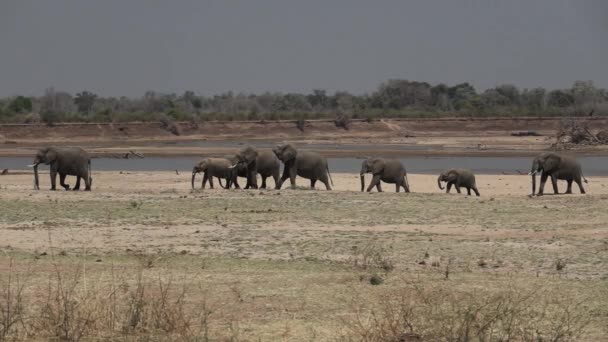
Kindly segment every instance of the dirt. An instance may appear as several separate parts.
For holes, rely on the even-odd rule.
[[[149,155],[183,155],[220,154],[225,152],[221,146],[216,147],[196,148],[182,144],[193,141],[224,141],[228,140],[251,141],[292,141],[300,144],[321,143],[364,145],[377,144],[395,144],[395,150],[378,149],[377,154],[408,155],[424,154],[447,155],[527,155],[539,150],[548,149],[553,143],[562,118],[443,118],[439,119],[385,119],[373,121],[355,120],[351,123],[348,130],[336,127],[332,120],[309,120],[303,132],[298,129],[295,121],[251,122],[204,122],[195,127],[190,123],[177,123],[180,135],[175,135],[163,128],[160,123],[61,124],[51,127],[40,125],[0,125],[0,156],[29,156],[34,148],[44,145],[77,145],[85,147],[96,155],[108,155],[136,150],[145,152]],[[579,118],[578,120],[594,127],[608,127],[608,118]],[[584,146],[578,152],[590,154],[608,154],[608,146]],[[324,152],[329,156],[352,156],[359,151],[353,150],[346,152],[338,148]],[[539,136],[511,136],[513,132],[523,131],[536,132]],[[404,150],[401,146],[416,146],[415,150]]]
[[[545,187],[546,197],[529,197],[531,177],[523,175],[476,175],[481,197],[438,190],[435,175],[408,175],[412,193],[395,193],[393,185],[383,184],[384,193],[361,193],[358,174],[333,173],[334,191],[324,191],[322,183],[316,191],[306,189],[308,182],[298,177],[298,190],[256,190],[190,189],[190,175],[171,172],[95,172],[92,192],[49,191],[48,173],[40,175],[41,190],[34,191],[31,170],[18,170],[0,177],[0,286],[6,284],[7,274],[16,274],[36,285],[26,286],[28,308],[36,308],[62,270],[80,270],[75,285],[79,293],[98,293],[104,302],[117,287],[127,300],[140,276],[149,292],[161,283],[188,288],[187,305],[201,303],[214,309],[208,323],[210,333],[219,340],[336,341],[353,332],[347,323],[359,318],[369,322],[369,312],[381,312],[384,299],[412,287],[431,289],[439,285],[464,294],[480,289],[499,294],[512,287],[558,294],[573,293],[573,302],[584,303],[584,307],[568,308],[568,315],[590,320],[582,340],[599,341],[607,339],[608,295],[608,177],[590,177],[583,196],[574,185],[574,195],[551,195],[550,185]],[[476,140],[471,137],[427,137],[429,144],[469,144]],[[515,145],[534,137],[504,137],[490,138]],[[368,280],[380,276],[382,285],[372,286]]]

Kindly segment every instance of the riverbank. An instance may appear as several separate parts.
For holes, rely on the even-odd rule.
[[[165,129],[158,123],[65,124],[52,127],[37,125],[0,125],[0,156],[31,156],[33,151],[40,146],[53,145],[75,145],[84,147],[95,156],[106,157],[118,157],[130,151],[136,151],[147,156],[215,156],[229,154],[246,144],[262,147],[269,147],[278,142],[289,141],[305,149],[318,150],[328,157],[357,157],[372,155],[399,157],[404,156],[530,156],[551,148],[562,118],[443,118],[439,119],[388,119],[369,122],[361,120],[351,122],[347,129],[337,127],[332,120],[308,120],[301,131],[293,121],[261,122],[229,122],[177,123],[179,135],[175,135]],[[587,155],[608,155],[608,146],[580,146],[574,152]],[[596,128],[608,127],[608,118],[576,118]],[[536,136],[512,136],[520,131],[533,132]]]

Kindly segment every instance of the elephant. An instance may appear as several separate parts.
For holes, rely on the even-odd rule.
[[[248,146],[239,151],[235,156],[238,161],[235,165],[231,166],[240,170],[244,166],[247,179],[247,184],[245,189],[252,188],[257,189],[257,174],[261,175],[262,181],[261,188],[266,190],[267,186],[266,181],[268,177],[273,177],[275,184],[275,188],[278,188],[280,173],[280,162],[276,155],[270,150],[259,151],[254,147]]]
[[[238,177],[243,177],[247,178],[247,182],[245,188],[247,190],[250,186],[249,173],[245,164],[239,164],[239,160],[237,155],[228,155],[224,157],[224,158],[230,161],[231,166],[229,168],[229,175],[227,178],[227,183],[225,188],[228,189],[234,185],[235,189],[240,189],[240,186],[238,182]]]
[[[68,175],[77,177],[76,183],[73,190],[80,190],[80,181],[84,178],[85,186],[85,191],[90,191],[92,186],[91,167],[91,159],[88,153],[80,147],[47,147],[39,150],[36,155],[33,164],[27,166],[34,168],[34,188],[39,191],[38,165],[42,163],[50,166],[51,190],[56,191],[56,177],[58,173],[60,177],[60,184],[67,192],[70,188],[69,184],[65,184],[65,179]]]
[[[475,192],[476,196],[481,196],[477,188],[474,174],[471,170],[467,169],[449,169],[443,171],[438,177],[437,182],[438,186],[441,190],[445,189],[442,186],[441,182],[447,182],[446,193],[450,192],[452,185],[455,185],[456,190],[459,194],[461,193],[460,188],[463,187],[467,189],[467,193],[470,197],[472,189]]]
[[[213,177],[217,177],[220,183],[220,186],[224,188],[229,188],[223,186],[221,182],[222,177],[228,182],[232,171],[230,168],[232,162],[226,158],[205,158],[195,165],[192,172],[192,176],[191,185],[194,189],[194,183],[196,174],[202,172],[204,173],[202,185],[203,190],[208,180],[209,182],[211,190],[214,188]]]
[[[408,184],[406,169],[400,161],[396,159],[374,158],[369,158],[363,161],[360,173],[361,187],[361,192],[363,192],[365,187],[365,173],[372,173],[373,177],[366,192],[370,192],[374,186],[377,188],[378,192],[382,192],[380,181],[396,185],[396,192],[400,192],[400,188],[403,187],[406,193],[410,193],[409,182]]]
[[[294,190],[296,186],[296,175],[310,180],[311,189],[314,189],[316,181],[319,180],[325,184],[327,190],[332,190],[330,183],[333,185],[326,158],[315,152],[303,151],[298,151],[293,145],[286,143],[277,145],[273,148],[273,152],[279,160],[284,163],[283,175],[275,188],[280,189],[284,181],[288,178],[290,179],[291,187]]]
[[[588,184],[588,180],[584,177],[580,163],[574,157],[562,155],[548,151],[537,156],[533,161],[530,173],[532,177],[532,196],[535,195],[536,187],[536,174],[541,172],[541,180],[537,196],[542,196],[546,179],[550,176],[555,195],[558,194],[557,180],[566,180],[568,185],[566,194],[572,194],[572,181],[577,183],[581,193],[586,194],[581,180]]]

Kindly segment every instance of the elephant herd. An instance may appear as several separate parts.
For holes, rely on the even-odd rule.
[[[276,145],[271,151],[261,151],[249,145],[235,154],[221,158],[205,158],[195,165],[192,171],[191,185],[193,189],[197,173],[203,173],[202,188],[209,182],[210,187],[214,188],[213,177],[218,178],[221,187],[228,189],[232,187],[239,189],[238,177],[246,177],[245,189],[258,189],[257,175],[260,175],[262,182],[259,187],[263,189],[267,188],[267,178],[273,177],[276,189],[280,189],[285,181],[289,178],[291,188],[296,188],[296,176],[310,180],[310,186],[313,190],[317,181],[323,182],[327,190],[332,190],[333,183],[326,158],[316,152],[300,151],[290,143]],[[61,186],[66,190],[70,190],[70,186],[65,183],[66,176],[76,176],[76,183],[72,190],[80,190],[81,179],[85,184],[85,191],[90,191],[92,183],[91,168],[91,158],[86,151],[78,147],[48,147],[39,149],[31,166],[34,170],[34,188],[39,191],[38,164],[50,165],[51,190],[56,190],[56,176],[59,175]],[[582,182],[587,183],[580,164],[575,158],[547,151],[534,158],[530,172],[532,179],[532,195],[542,196],[546,181],[550,177],[555,195],[558,194],[557,180],[567,180],[567,194],[572,193],[572,183],[576,182],[581,193],[586,193]],[[406,169],[400,160],[372,157],[363,161],[360,172],[361,192],[365,191],[365,174],[372,173],[372,179],[367,188],[368,193],[375,187],[381,193],[381,182],[395,185],[397,193],[402,189],[406,192],[410,192]],[[454,168],[443,171],[437,179],[438,187],[443,190],[442,183],[446,183],[446,193],[450,192],[453,185],[460,194],[462,188],[466,189],[469,196],[472,190],[476,196],[480,196],[473,172],[467,169]],[[536,174],[541,176],[538,192],[536,192]],[[281,162],[284,166],[282,176],[280,172]]]

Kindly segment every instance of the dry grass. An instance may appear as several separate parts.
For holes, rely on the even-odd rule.
[[[368,311],[356,309],[352,318],[345,320],[347,331],[341,339],[351,341],[412,341],[416,340],[435,341],[579,341],[597,317],[592,308],[597,308],[593,297],[581,295],[576,291],[553,284],[529,283],[513,279],[498,281],[493,288],[481,287],[462,289],[455,289],[453,284],[440,283],[422,285],[410,282],[405,288],[381,297],[379,303],[375,308]]]
[[[117,175],[99,172],[99,187],[90,193],[31,191],[31,176],[13,176],[0,197],[0,228],[4,240],[0,245],[0,340],[16,340],[267,341],[331,341],[340,340],[389,341],[419,338],[426,341],[567,340],[604,341],[608,335],[608,233],[605,229],[607,197],[603,179],[591,179],[589,195],[557,196],[530,199],[525,196],[528,180],[504,176],[492,183],[482,174],[478,182],[499,192],[490,199],[432,193],[361,193],[353,191],[192,191],[176,173]],[[357,176],[335,176],[336,188],[356,184]],[[426,176],[412,175],[419,192],[426,187]],[[428,189],[436,190],[435,177],[428,176]]]

